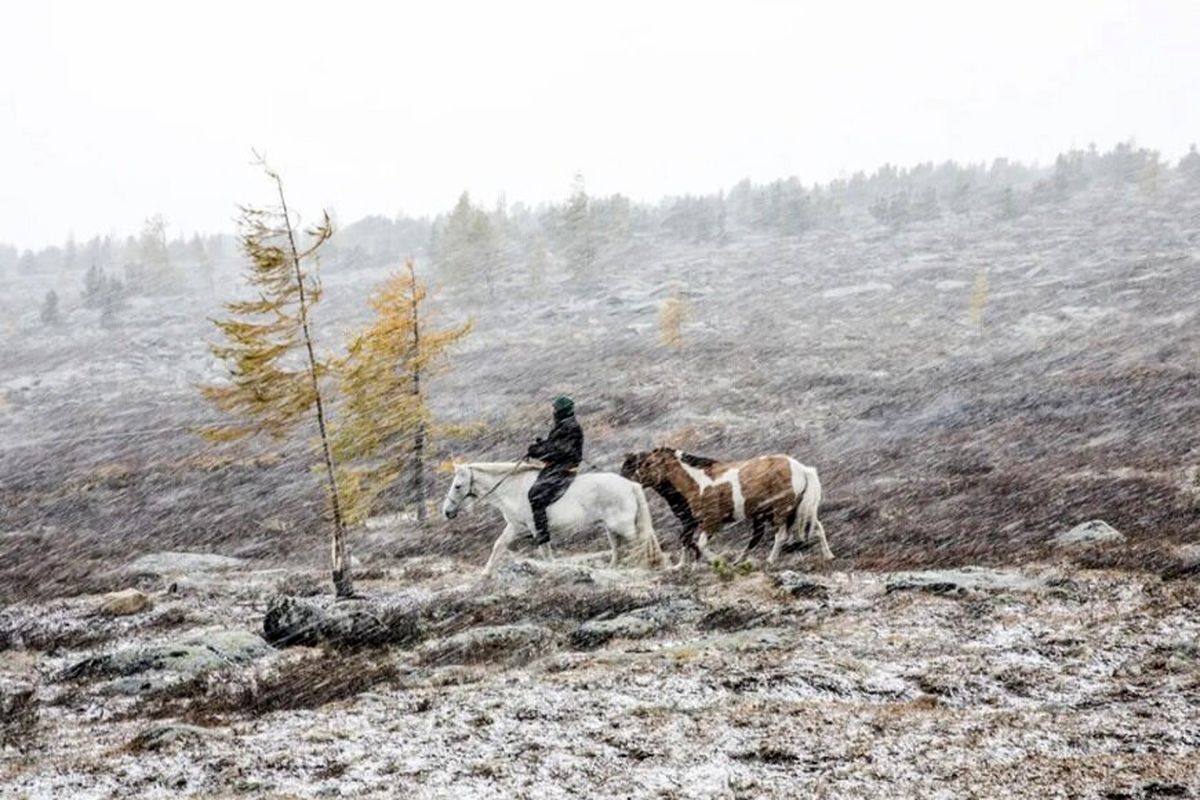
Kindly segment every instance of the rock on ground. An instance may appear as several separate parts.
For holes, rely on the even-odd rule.
[[[552,630],[544,626],[532,624],[517,624],[473,628],[444,639],[428,642],[419,649],[420,660],[426,664],[460,664],[504,661],[515,663],[526,662],[550,649],[554,639]]]
[[[161,670],[186,674],[193,674],[237,664],[247,663],[270,652],[272,648],[262,638],[251,632],[233,629],[217,629],[195,633],[175,643],[127,646],[111,653],[89,657],[70,665],[58,676],[58,680],[74,680],[92,677],[116,677],[133,675],[152,670]]]
[[[791,571],[782,571],[773,576],[774,583],[780,589],[797,598],[827,600],[830,594],[830,588],[827,582],[813,576]]]
[[[214,554],[164,551],[143,555],[126,566],[126,571],[136,574],[162,574],[223,571],[244,567],[246,563],[244,559]]]
[[[1054,536],[1053,543],[1059,546],[1069,546],[1087,544],[1124,542],[1126,538],[1123,534],[1102,520],[1092,520],[1078,525],[1066,531],[1061,532]]]
[[[695,621],[703,615],[702,607],[688,601],[668,601],[645,606],[617,615],[606,613],[583,623],[571,635],[571,644],[578,649],[594,649],[613,639],[637,639],[647,637],[681,623]]]
[[[100,614],[107,616],[125,616],[139,613],[153,608],[153,600],[150,595],[134,588],[130,588],[104,595],[98,610]]]
[[[224,731],[193,725],[177,723],[170,723],[150,727],[138,733],[130,743],[129,747],[132,752],[158,751],[176,743],[194,743],[209,738],[226,736]]]
[[[1027,576],[1014,570],[995,569],[976,567],[965,567],[960,569],[893,573],[887,582],[885,590],[889,593],[900,591],[921,591],[939,594],[964,594],[974,592],[1026,592],[1047,587],[1045,581]]]
[[[271,599],[263,621],[263,633],[266,640],[277,646],[329,644],[341,647],[353,647],[409,644],[419,639],[420,631],[417,608],[401,599],[381,603],[368,600],[343,601],[327,607],[315,601],[286,596],[278,596]]]

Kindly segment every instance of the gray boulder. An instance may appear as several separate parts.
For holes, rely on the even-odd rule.
[[[191,674],[249,662],[270,652],[272,648],[260,637],[248,631],[225,629],[217,629],[195,633],[179,641],[165,644],[129,646],[107,654],[86,658],[68,667],[58,676],[58,680],[74,680],[93,677],[109,678],[134,675],[152,670]]]
[[[1026,592],[1045,588],[1045,581],[1024,575],[1014,570],[994,569],[979,567],[965,567],[958,569],[892,573],[886,585],[887,593],[902,591],[920,591],[938,594],[966,594],[976,592]]]
[[[136,574],[163,574],[224,571],[244,567],[247,562],[243,559],[213,554],[165,551],[143,555],[128,565],[125,571]]]
[[[773,581],[778,588],[797,598],[803,599],[828,600],[830,593],[830,587],[825,581],[810,575],[788,571],[782,571],[773,575]]]
[[[130,743],[129,748],[134,752],[144,752],[160,750],[174,744],[193,744],[211,738],[222,738],[226,735],[224,731],[179,723],[168,723],[170,724],[155,725],[138,733]]]
[[[326,620],[327,615],[323,607],[313,602],[289,596],[278,596],[271,599],[263,621],[263,636],[269,642],[280,647],[292,645],[316,645],[320,640],[320,631]]]
[[[583,623],[572,633],[570,639],[572,646],[578,649],[594,649],[613,639],[639,639],[651,636],[676,625],[697,621],[704,616],[705,610],[702,606],[686,601],[669,601],[646,606],[619,614],[605,613]]]
[[[151,596],[135,588],[130,588],[123,590],[109,593],[103,596],[97,612],[104,616],[124,616],[136,614],[153,608],[153,600]]]
[[[517,624],[471,628],[453,636],[423,644],[418,653],[421,663],[437,665],[478,663],[501,661],[523,663],[546,652],[553,644],[553,632],[547,627],[531,624]]]
[[[354,647],[408,644],[420,638],[419,614],[415,604],[403,600],[387,602],[360,600],[338,602],[328,607],[314,601],[278,595],[270,601],[263,623],[263,632],[266,640],[277,646],[329,644],[340,647]]]
[[[527,559],[518,559],[501,565],[492,580],[498,585],[505,586],[520,587],[552,581],[564,584],[589,585],[597,583],[595,571],[583,566],[565,561],[542,561]]]
[[[1126,538],[1123,534],[1102,520],[1092,520],[1078,525],[1066,531],[1062,531],[1054,536],[1052,542],[1058,546],[1069,546],[1124,542]]]

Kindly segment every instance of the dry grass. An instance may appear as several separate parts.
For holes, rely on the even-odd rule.
[[[35,686],[26,686],[0,685],[0,749],[11,747],[22,752],[32,746],[36,740],[39,716],[39,710]]]
[[[440,596],[421,611],[421,620],[429,630],[443,636],[477,626],[496,626],[530,621],[550,625],[578,622],[592,618],[604,613],[619,614],[664,600],[668,596],[656,590],[639,590],[622,587],[600,588],[588,585],[572,584],[563,585],[539,584],[535,590],[487,596],[466,592]]]
[[[232,714],[254,717],[278,711],[318,708],[328,703],[349,699],[382,684],[396,684],[401,677],[399,669],[386,655],[357,653],[347,655],[328,652],[283,663],[277,667],[252,673],[222,672],[201,674],[148,696],[129,714],[130,718],[151,718],[178,717],[196,724],[209,724],[223,716]]]

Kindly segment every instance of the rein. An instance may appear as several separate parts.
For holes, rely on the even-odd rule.
[[[479,502],[481,502],[492,494],[510,477],[518,472],[526,463],[526,459],[522,458],[512,469],[500,478],[492,488],[480,496],[474,495],[473,489],[474,481],[474,470],[471,471],[471,484],[465,497],[474,497]]]

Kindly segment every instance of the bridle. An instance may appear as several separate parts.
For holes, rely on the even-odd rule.
[[[463,496],[463,500],[470,498],[474,498],[480,503],[492,494],[510,477],[520,470],[526,463],[527,459],[523,458],[516,463],[516,466],[500,478],[491,488],[481,495],[476,495],[474,491],[474,473],[473,469],[468,468],[469,481],[467,491]]]

